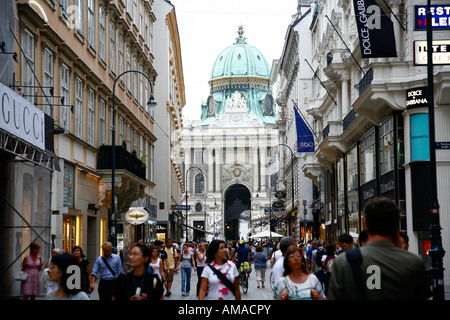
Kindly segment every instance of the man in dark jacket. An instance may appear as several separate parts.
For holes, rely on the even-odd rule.
[[[367,203],[365,209],[365,222],[369,236],[368,242],[364,247],[352,249],[338,256],[333,265],[333,271],[331,275],[327,298],[331,300],[353,300],[357,299],[380,300],[423,300],[429,298],[429,289],[424,262],[420,256],[407,251],[403,250],[396,245],[399,237],[399,227],[400,211],[394,202],[387,198],[373,198]]]

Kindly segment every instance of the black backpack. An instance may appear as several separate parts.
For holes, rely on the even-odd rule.
[[[315,262],[318,266],[320,266],[321,271],[323,269],[322,266],[322,258],[325,253],[325,249],[323,248],[318,248],[316,253],[316,257]]]

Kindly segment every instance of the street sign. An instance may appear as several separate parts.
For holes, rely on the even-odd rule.
[[[436,142],[436,149],[446,149],[446,150],[450,149],[450,142]]]
[[[450,5],[431,5],[430,8],[432,15],[432,21],[431,21],[433,29],[450,29]],[[415,5],[415,30],[427,30],[427,5]]]
[[[190,205],[172,205],[171,208],[173,210],[190,210]]]

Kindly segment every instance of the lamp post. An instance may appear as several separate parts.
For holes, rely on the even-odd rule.
[[[272,209],[271,196],[271,192],[270,187],[269,187],[266,185],[262,185],[258,188],[257,192],[261,192],[261,187],[266,187],[269,195],[269,229],[270,241],[272,241],[271,223],[272,215]],[[259,194],[257,193],[256,196],[257,197],[259,197]]]
[[[430,223],[430,228],[431,247],[428,252],[431,258],[431,274],[433,293],[432,291],[433,300],[445,300],[443,274],[443,259],[445,252],[442,246],[441,229],[439,218],[439,206],[437,194],[436,152],[435,137],[434,104],[434,89],[432,36],[432,25],[431,0],[427,0],[427,56],[428,98],[429,127],[430,162],[431,196],[430,212],[431,216]]]
[[[276,146],[283,146],[287,147],[290,151],[291,155],[291,164],[292,168],[291,173],[291,186],[292,192],[291,196],[292,200],[292,209],[291,215],[294,210],[294,162],[293,164],[294,158],[294,153],[293,151],[288,145],[284,144],[279,144]],[[300,225],[299,227],[299,232],[300,230]],[[292,218],[292,215],[291,216]]]
[[[207,195],[205,198],[205,202],[204,219],[204,236],[206,241],[206,229],[207,221],[206,214],[207,216],[206,209],[207,211],[207,206],[206,202],[208,197],[213,197],[215,201],[214,206],[215,207],[217,207],[217,205],[215,196],[211,195]]]
[[[186,239],[185,237],[185,242],[187,241],[188,233],[187,229],[188,225],[188,194],[187,196],[188,191],[187,184],[186,184],[188,172],[192,169],[198,169],[202,174],[204,178],[204,174],[203,171],[199,168],[195,166],[192,166],[188,169],[187,170],[184,178],[185,192],[185,199],[186,205],[185,210],[186,212],[185,217],[186,215],[185,228],[185,233]]]
[[[115,100],[115,87],[118,80],[125,74],[129,73],[134,72],[138,73],[142,75],[147,79],[150,84],[151,91],[150,94],[150,98],[147,104],[150,108],[156,107],[156,102],[153,96],[153,85],[149,77],[144,73],[140,71],[136,70],[127,70],[119,75],[115,80],[113,86],[113,95],[112,99],[113,107],[112,105],[113,111],[112,118],[113,116],[112,129],[112,156],[112,186],[111,223],[111,227],[110,232],[113,251],[117,251],[117,244],[116,221],[116,215],[115,208],[116,206],[115,191],[115,133],[116,124],[115,117],[116,119]]]

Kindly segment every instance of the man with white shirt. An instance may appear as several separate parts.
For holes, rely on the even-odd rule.
[[[296,242],[294,238],[290,237],[285,237],[281,239],[280,244],[280,250],[282,254],[282,258],[281,256],[276,262],[272,268],[273,279],[276,286],[276,283],[277,285],[279,279],[283,276],[284,271],[284,267],[283,265],[286,251],[291,245],[296,246]]]

